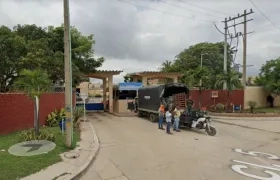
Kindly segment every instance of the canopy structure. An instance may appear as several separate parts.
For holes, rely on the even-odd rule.
[[[103,81],[103,98],[104,110],[106,110],[106,106],[107,98],[106,96],[107,92],[107,88],[109,92],[109,112],[112,113],[113,113],[113,108],[114,110],[113,103],[113,76],[115,75],[119,75],[119,74],[124,71],[116,70],[97,70],[96,72],[88,74],[89,79],[90,78],[95,78],[104,80]]]
[[[144,85],[141,84],[143,83],[134,82],[131,82],[127,83],[119,83],[118,90],[122,91],[125,90],[137,90]]]
[[[127,76],[131,77],[133,82],[137,82],[141,81],[144,87],[148,85],[148,79],[156,79],[154,78],[160,79],[167,78],[172,79],[175,84],[176,82],[177,84],[179,76],[180,77],[184,75],[182,73],[172,72],[168,72],[150,71],[143,71],[141,72],[131,73],[127,75]]]

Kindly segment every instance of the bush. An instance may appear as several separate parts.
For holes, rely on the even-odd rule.
[[[19,134],[20,143],[21,142],[27,141],[40,140],[46,140],[50,141],[55,142],[55,136],[53,132],[52,134],[52,132],[48,130],[44,130],[40,131],[38,137],[35,133],[35,129],[31,129],[24,131]]]
[[[98,98],[102,97],[102,95],[100,94],[95,94],[95,97]]]
[[[225,108],[225,105],[221,103],[217,103],[219,104],[216,104],[216,110],[219,112],[223,112]]]
[[[250,112],[253,113],[254,113],[254,110],[257,105],[257,102],[255,101],[248,101],[247,104],[250,108]]]
[[[73,123],[75,126],[76,128],[79,124],[78,123],[79,118],[81,118],[84,114],[84,107],[80,106],[79,106],[75,108],[73,112]]]
[[[49,114],[48,114],[47,118],[46,122],[47,120],[47,124],[49,127],[53,127],[58,126],[58,124],[61,120],[65,118],[65,109],[63,108],[59,111],[56,110],[54,111]]]
[[[208,106],[208,108],[207,108],[209,112],[216,112],[216,106],[214,105],[210,105],[212,106]]]

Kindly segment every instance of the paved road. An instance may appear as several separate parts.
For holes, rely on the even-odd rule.
[[[91,121],[95,127],[99,136],[100,142],[100,151],[95,161],[80,180],[172,180],[247,180],[251,179],[250,174],[256,177],[267,177],[260,180],[280,180],[280,166],[271,168],[271,163],[280,165],[280,159],[276,160],[271,160],[278,158],[257,154],[247,155],[236,152],[232,149],[239,148],[245,151],[256,151],[274,154],[280,156],[280,135],[278,134],[255,130],[229,125],[217,123],[214,124],[218,130],[217,136],[213,137],[208,136],[203,132],[199,132],[183,130],[172,135],[168,135],[163,131],[157,129],[157,124],[152,123],[147,120],[135,117],[124,118],[111,115],[103,113],[99,114],[94,114]],[[239,173],[232,170],[232,164],[236,171],[245,165],[249,167]],[[274,178],[267,178],[272,176],[263,171],[267,170],[274,175]],[[273,170],[265,169],[259,166],[268,166]],[[242,172],[249,173],[248,175],[241,175]],[[252,163],[257,165],[248,165],[248,163]]]

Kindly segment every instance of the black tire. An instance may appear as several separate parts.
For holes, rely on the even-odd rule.
[[[215,128],[211,126],[208,128],[210,129],[206,128],[207,135],[208,134],[210,136],[215,136],[217,132]]]
[[[156,122],[157,120],[157,118],[155,114],[151,113],[150,112],[149,119],[151,122]]]
[[[137,116],[140,117],[142,117],[143,116],[141,111],[138,110],[137,112]]]

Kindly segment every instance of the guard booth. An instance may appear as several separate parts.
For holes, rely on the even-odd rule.
[[[131,112],[128,107],[131,102],[134,102],[135,97],[137,97],[137,92],[140,87],[143,87],[142,83],[134,82],[131,82],[127,83],[119,83],[119,85],[114,87],[114,112],[117,113],[131,113]]]
[[[91,97],[87,97],[85,107],[88,112],[104,111],[108,111],[109,113],[113,113],[114,106],[113,101],[113,77],[114,75],[118,75],[123,71],[117,70],[96,70],[96,71],[87,75],[88,78],[93,78],[100,79],[103,81],[102,86],[102,98],[99,100],[92,100],[92,98]],[[88,96],[91,90],[89,86],[89,82],[86,82],[84,86],[82,87],[81,88],[82,83],[76,88],[80,88],[80,94],[88,94]],[[75,104],[78,106],[82,106],[84,101],[80,101]],[[77,99],[81,100],[78,96]]]

